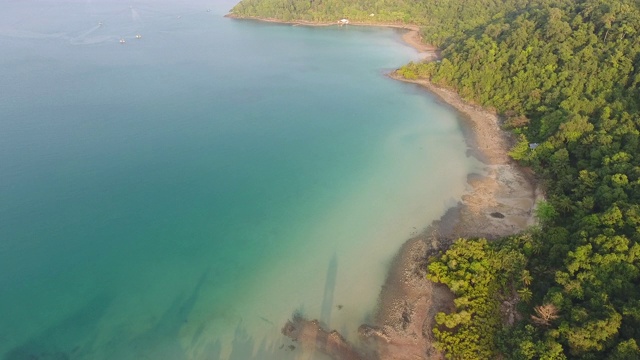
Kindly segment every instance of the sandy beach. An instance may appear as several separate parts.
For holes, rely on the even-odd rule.
[[[446,287],[425,280],[428,258],[447,248],[453,240],[462,237],[482,237],[493,239],[520,232],[534,223],[533,211],[537,198],[541,196],[532,174],[516,165],[507,155],[513,140],[509,134],[500,129],[498,115],[464,101],[454,92],[435,86],[427,80],[406,81],[391,73],[391,78],[416,84],[457,110],[463,117],[466,138],[471,155],[477,157],[484,165],[484,174],[470,174],[468,178],[468,190],[456,207],[452,208],[439,220],[435,222],[420,235],[407,241],[397,255],[380,295],[375,327],[377,331],[371,333],[371,337],[376,346],[378,359],[438,359],[444,357],[433,347],[431,330],[436,313],[453,307],[453,296]]]
[[[345,342],[339,334],[322,329],[319,323],[297,318],[283,329],[284,333],[300,342],[302,346],[315,348],[336,359],[442,359],[442,354],[434,348],[431,330],[437,312],[447,311],[453,307],[453,295],[445,286],[432,283],[425,278],[428,258],[447,248],[456,239],[462,237],[482,237],[493,239],[520,232],[534,223],[533,212],[536,200],[540,195],[532,174],[516,165],[506,154],[512,144],[512,136],[500,129],[498,115],[463,101],[456,93],[436,86],[426,80],[407,81],[391,73],[392,78],[418,85],[460,113],[471,156],[477,157],[485,166],[483,174],[470,174],[468,178],[468,190],[459,203],[417,236],[407,241],[396,255],[380,294],[374,323],[360,326],[361,346],[357,357],[352,345]],[[318,339],[326,340],[318,343]]]
[[[361,344],[349,344],[339,333],[323,328],[318,321],[295,317],[283,327],[282,332],[304,348],[315,349],[335,359],[375,359],[386,360],[415,359],[440,359],[444,356],[433,347],[432,329],[435,314],[453,308],[453,294],[444,286],[432,283],[425,278],[427,265],[429,257],[443,251],[456,239],[462,237],[482,237],[493,239],[520,232],[534,223],[533,213],[536,201],[541,195],[531,172],[518,166],[506,155],[513,144],[512,135],[500,129],[500,120],[497,114],[463,100],[453,91],[439,87],[425,79],[407,80],[392,72],[388,77],[422,87],[425,91],[425,96],[433,96],[459,113],[470,156],[474,156],[485,165],[481,174],[469,174],[467,191],[457,205],[415,237],[407,240],[398,252],[391,266],[379,297],[374,319],[371,324],[363,324],[359,329]],[[409,25],[362,23],[349,23],[358,26],[380,26],[406,29],[402,39],[418,51],[425,60],[436,60],[440,55],[438,49],[422,42],[418,26]],[[313,23],[295,20],[289,24],[309,26],[331,26],[337,23]],[[273,19],[255,19],[260,21],[283,22]]]

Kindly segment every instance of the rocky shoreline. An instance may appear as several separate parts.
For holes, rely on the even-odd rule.
[[[410,239],[401,247],[392,264],[378,300],[378,307],[374,321],[359,328],[360,345],[350,344],[337,332],[324,329],[318,321],[312,321],[296,316],[283,328],[283,334],[298,342],[300,346],[322,352],[334,359],[370,359],[389,360],[412,359],[443,359],[442,355],[433,345],[432,330],[437,312],[452,310],[454,296],[445,286],[433,283],[426,279],[426,268],[430,257],[444,250],[456,239],[462,237],[494,239],[520,232],[534,224],[533,211],[537,200],[541,195],[532,173],[515,164],[506,154],[513,142],[509,133],[500,129],[498,115],[466,102],[453,92],[436,86],[426,80],[408,81],[390,73],[392,78],[421,86],[460,113],[467,129],[466,136],[471,155],[477,157],[484,165],[484,174],[470,174],[468,178],[468,190],[459,203],[420,234]]]
[[[456,207],[452,208],[439,220],[435,222],[423,233],[405,243],[398,253],[379,298],[379,307],[375,326],[381,326],[386,336],[385,340],[379,348],[377,359],[441,359],[443,355],[434,348],[431,330],[434,324],[435,313],[453,308],[453,294],[444,286],[430,282],[425,277],[429,257],[443,251],[456,239],[461,237],[494,239],[520,232],[534,224],[533,211],[537,200],[541,194],[531,173],[515,164],[506,154],[513,142],[511,135],[500,129],[498,115],[463,101],[456,93],[436,86],[426,80],[408,81],[418,84],[462,114],[467,128],[466,138],[472,155],[477,157],[484,165],[484,174],[471,174],[468,178],[469,189]],[[404,81],[392,73],[391,78]]]
[[[465,101],[453,91],[439,87],[425,79],[407,80],[392,72],[389,77],[421,87],[460,113],[470,156],[475,157],[484,164],[483,173],[468,175],[468,190],[459,203],[420,234],[406,241],[395,257],[379,296],[376,314],[372,323],[360,326],[359,330],[360,340],[359,344],[351,344],[337,332],[326,329],[316,320],[309,320],[296,315],[282,328],[282,333],[307,350],[320,352],[336,360],[375,359],[379,360],[434,359],[444,358],[442,353],[435,349],[431,331],[436,313],[452,309],[454,296],[445,286],[433,283],[425,278],[429,258],[446,249],[456,239],[461,237],[494,239],[520,232],[534,224],[533,211],[538,198],[542,196],[532,173],[514,163],[507,154],[513,143],[511,135],[501,129],[497,114]],[[417,26],[410,25],[363,23],[349,23],[358,26],[380,26],[406,29],[403,40],[418,51],[426,61],[438,59],[440,55],[437,49],[422,42]],[[273,19],[250,18],[254,20],[309,26],[329,26],[337,23],[315,23],[300,21],[284,22]]]

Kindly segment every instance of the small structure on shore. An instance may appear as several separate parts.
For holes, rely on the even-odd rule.
[[[539,145],[539,143],[530,143],[529,146],[530,150],[532,150],[536,149]]]
[[[341,26],[346,25],[350,24],[349,23],[349,20],[345,18],[342,19],[338,21],[340,22],[338,22]]]

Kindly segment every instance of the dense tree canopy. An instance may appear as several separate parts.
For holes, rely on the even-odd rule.
[[[381,23],[408,23],[421,25],[424,32],[431,43],[438,45],[453,35],[462,35],[463,31],[473,29],[489,21],[498,14],[522,8],[530,1],[524,0],[478,0],[472,1],[456,0],[305,0],[244,0],[231,10],[235,15],[264,17],[284,20],[331,21],[347,18],[353,21]]]
[[[520,142],[511,153],[513,157],[533,166],[543,181],[553,215],[544,219],[540,255],[531,258],[534,302],[554,305],[559,311],[559,317],[549,326],[537,329],[542,340],[560,343],[569,358],[640,358],[636,341],[640,338],[640,292],[638,288],[640,271],[640,141],[639,87],[640,43],[635,35],[640,29],[640,9],[635,1],[606,2],[590,0],[582,2],[564,1],[533,2],[523,10],[505,14],[461,36],[450,38],[445,44],[444,58],[441,63],[407,65],[402,72],[411,77],[424,76],[441,85],[455,88],[465,98],[497,110],[506,117],[505,125],[520,134]],[[526,146],[528,142],[540,142],[540,146],[530,152]]]
[[[325,21],[346,17],[354,20],[421,24],[425,38],[443,49],[442,62],[408,64],[398,72],[408,78],[425,77],[437,84],[455,89],[467,100],[495,109],[503,116],[505,128],[514,131],[520,140],[511,153],[513,158],[533,167],[544,185],[547,202],[540,207],[540,228],[523,235],[491,243],[481,240],[460,240],[430,266],[430,279],[448,284],[458,296],[455,313],[439,316],[435,335],[450,358],[502,353],[508,359],[640,359],[640,39],[640,3],[635,0],[350,0],[244,0],[232,10],[240,15]],[[521,300],[522,321],[504,333],[498,318],[497,303],[515,292]],[[529,142],[541,143],[535,150],[529,150]],[[513,260],[509,265],[498,261],[506,256]],[[516,276],[524,277],[526,282],[517,282]]]

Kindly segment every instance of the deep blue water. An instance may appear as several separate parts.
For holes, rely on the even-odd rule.
[[[6,1],[0,14],[0,294],[0,359],[234,359],[307,358],[298,351],[286,351],[288,342],[278,334],[283,323],[295,311],[317,318],[349,335],[370,317],[390,259],[403,241],[441,215],[463,192],[467,173],[475,164],[468,158],[456,114],[415,87],[386,79],[384,72],[418,57],[415,51],[401,43],[400,33],[389,29],[345,27],[314,28],[232,20],[221,17],[234,2],[58,1]]]

